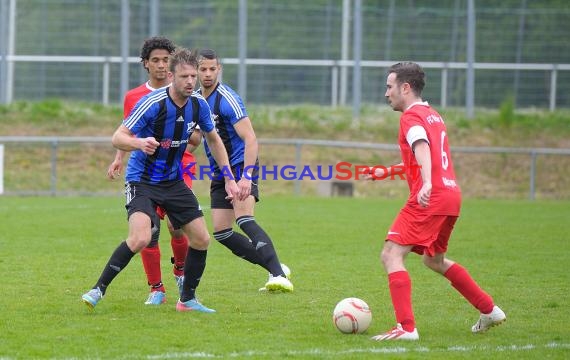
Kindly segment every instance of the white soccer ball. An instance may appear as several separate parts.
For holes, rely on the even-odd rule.
[[[358,298],[350,297],[352,298],[346,298],[340,301],[335,307],[333,313],[333,323],[340,332],[347,334],[355,334],[362,333],[367,330],[372,320],[372,314],[368,304],[364,301]]]

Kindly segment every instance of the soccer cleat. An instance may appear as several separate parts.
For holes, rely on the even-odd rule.
[[[291,276],[291,272],[290,268],[286,265],[285,264],[281,264],[281,268],[282,268],[284,275],[285,273],[286,278],[290,280]],[[271,273],[269,273],[268,278],[268,282],[272,280],[273,276]],[[259,291],[262,292],[269,290],[264,286],[265,287],[260,288]]]
[[[285,277],[281,276],[277,276],[275,277],[271,276],[270,278],[264,286],[267,291],[272,292],[292,292],[294,288],[293,284],[290,281],[290,280]]]
[[[193,311],[197,311],[207,313],[213,313],[217,312],[213,309],[208,308],[200,303],[196,298],[183,302],[179,299],[176,305],[176,311],[183,312]]]
[[[103,295],[99,288],[99,287],[92,289],[86,293],[82,295],[82,301],[88,306],[90,310],[93,310],[97,303],[102,299]]]
[[[166,296],[164,292],[158,291],[152,291],[145,302],[145,305],[160,305],[166,302]]]
[[[377,335],[371,338],[371,340],[379,341],[394,340],[419,340],[419,336],[418,332],[416,328],[411,332],[403,330],[402,325],[398,323],[394,328],[387,332],[382,334]]]
[[[175,280],[178,287],[179,292],[179,296],[183,295],[182,294],[183,289],[184,275],[179,276],[175,275],[174,276]]]
[[[291,279],[291,272],[290,268],[286,265],[282,263],[281,262],[281,267],[287,279]]]
[[[492,327],[499,325],[505,321],[506,321],[506,315],[498,306],[494,306],[492,312],[488,314],[480,314],[480,317],[476,324],[472,326],[472,333],[482,333],[488,331]]]

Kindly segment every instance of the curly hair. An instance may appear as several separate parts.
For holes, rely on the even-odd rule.
[[[141,61],[144,67],[144,61],[149,59],[152,51],[158,49],[163,49],[167,51],[171,54],[174,52],[176,47],[172,41],[165,37],[159,36],[155,36],[145,40],[141,49],[140,57]]]

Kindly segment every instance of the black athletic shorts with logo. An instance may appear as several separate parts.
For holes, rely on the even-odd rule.
[[[224,179],[218,179],[214,177],[211,183],[210,191],[211,203],[211,209],[234,209],[231,201],[226,199],[227,195],[225,188],[225,183]],[[259,176],[259,165],[257,162],[256,165],[252,172],[251,192],[257,203],[259,200],[259,192],[258,188]],[[243,170],[243,163],[241,163],[232,167],[232,173],[237,183],[241,177]]]
[[[160,219],[156,212],[156,207],[159,206],[165,210],[174,228],[177,229],[195,219],[204,216],[197,199],[192,190],[187,187],[183,180],[176,180],[157,184],[150,184],[135,182],[127,182],[125,185],[126,205],[125,206],[129,217],[136,212],[142,212],[148,215],[151,219],[153,225],[158,225]]]

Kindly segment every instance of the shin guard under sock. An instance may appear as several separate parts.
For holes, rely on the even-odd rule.
[[[445,273],[444,276],[450,281],[452,286],[476,308],[482,313],[487,314],[492,312],[494,305],[493,300],[490,295],[483,291],[470,275],[465,268],[455,262]]]
[[[146,275],[147,279],[149,285],[154,285],[162,282],[161,273],[161,267],[160,263],[161,259],[161,254],[160,249],[157,245],[156,247],[147,247],[141,250],[141,258]]]
[[[176,276],[181,276],[184,274],[183,270],[185,258],[186,258],[188,250],[188,245],[189,241],[187,236],[184,234],[180,236],[171,236],[171,245],[173,253],[172,261],[173,267],[173,274]]]
[[[235,220],[245,234],[250,238],[258,255],[262,261],[265,268],[274,276],[284,275],[281,265],[271,240],[264,230],[257,224],[253,216],[242,216]]]
[[[123,241],[115,250],[111,256],[95,286],[94,288],[100,287],[99,288],[103,294],[105,294],[106,288],[113,280],[117,276],[119,272],[125,268],[135,254],[130,250],[125,241]]]
[[[411,280],[407,271],[399,271],[388,274],[389,286],[390,293],[394,309],[397,322],[400,323],[405,331],[412,332],[415,327],[415,322],[411,300]]]
[[[184,272],[185,280],[184,278],[183,288],[180,300],[184,302],[195,298],[195,291],[199,284],[206,266],[207,250],[197,250],[189,247],[185,261],[184,268]]]
[[[256,250],[252,242],[242,234],[235,232],[230,228],[215,232],[213,235],[218,242],[228,248],[233,254],[250,262],[250,263],[263,266],[263,262]]]

